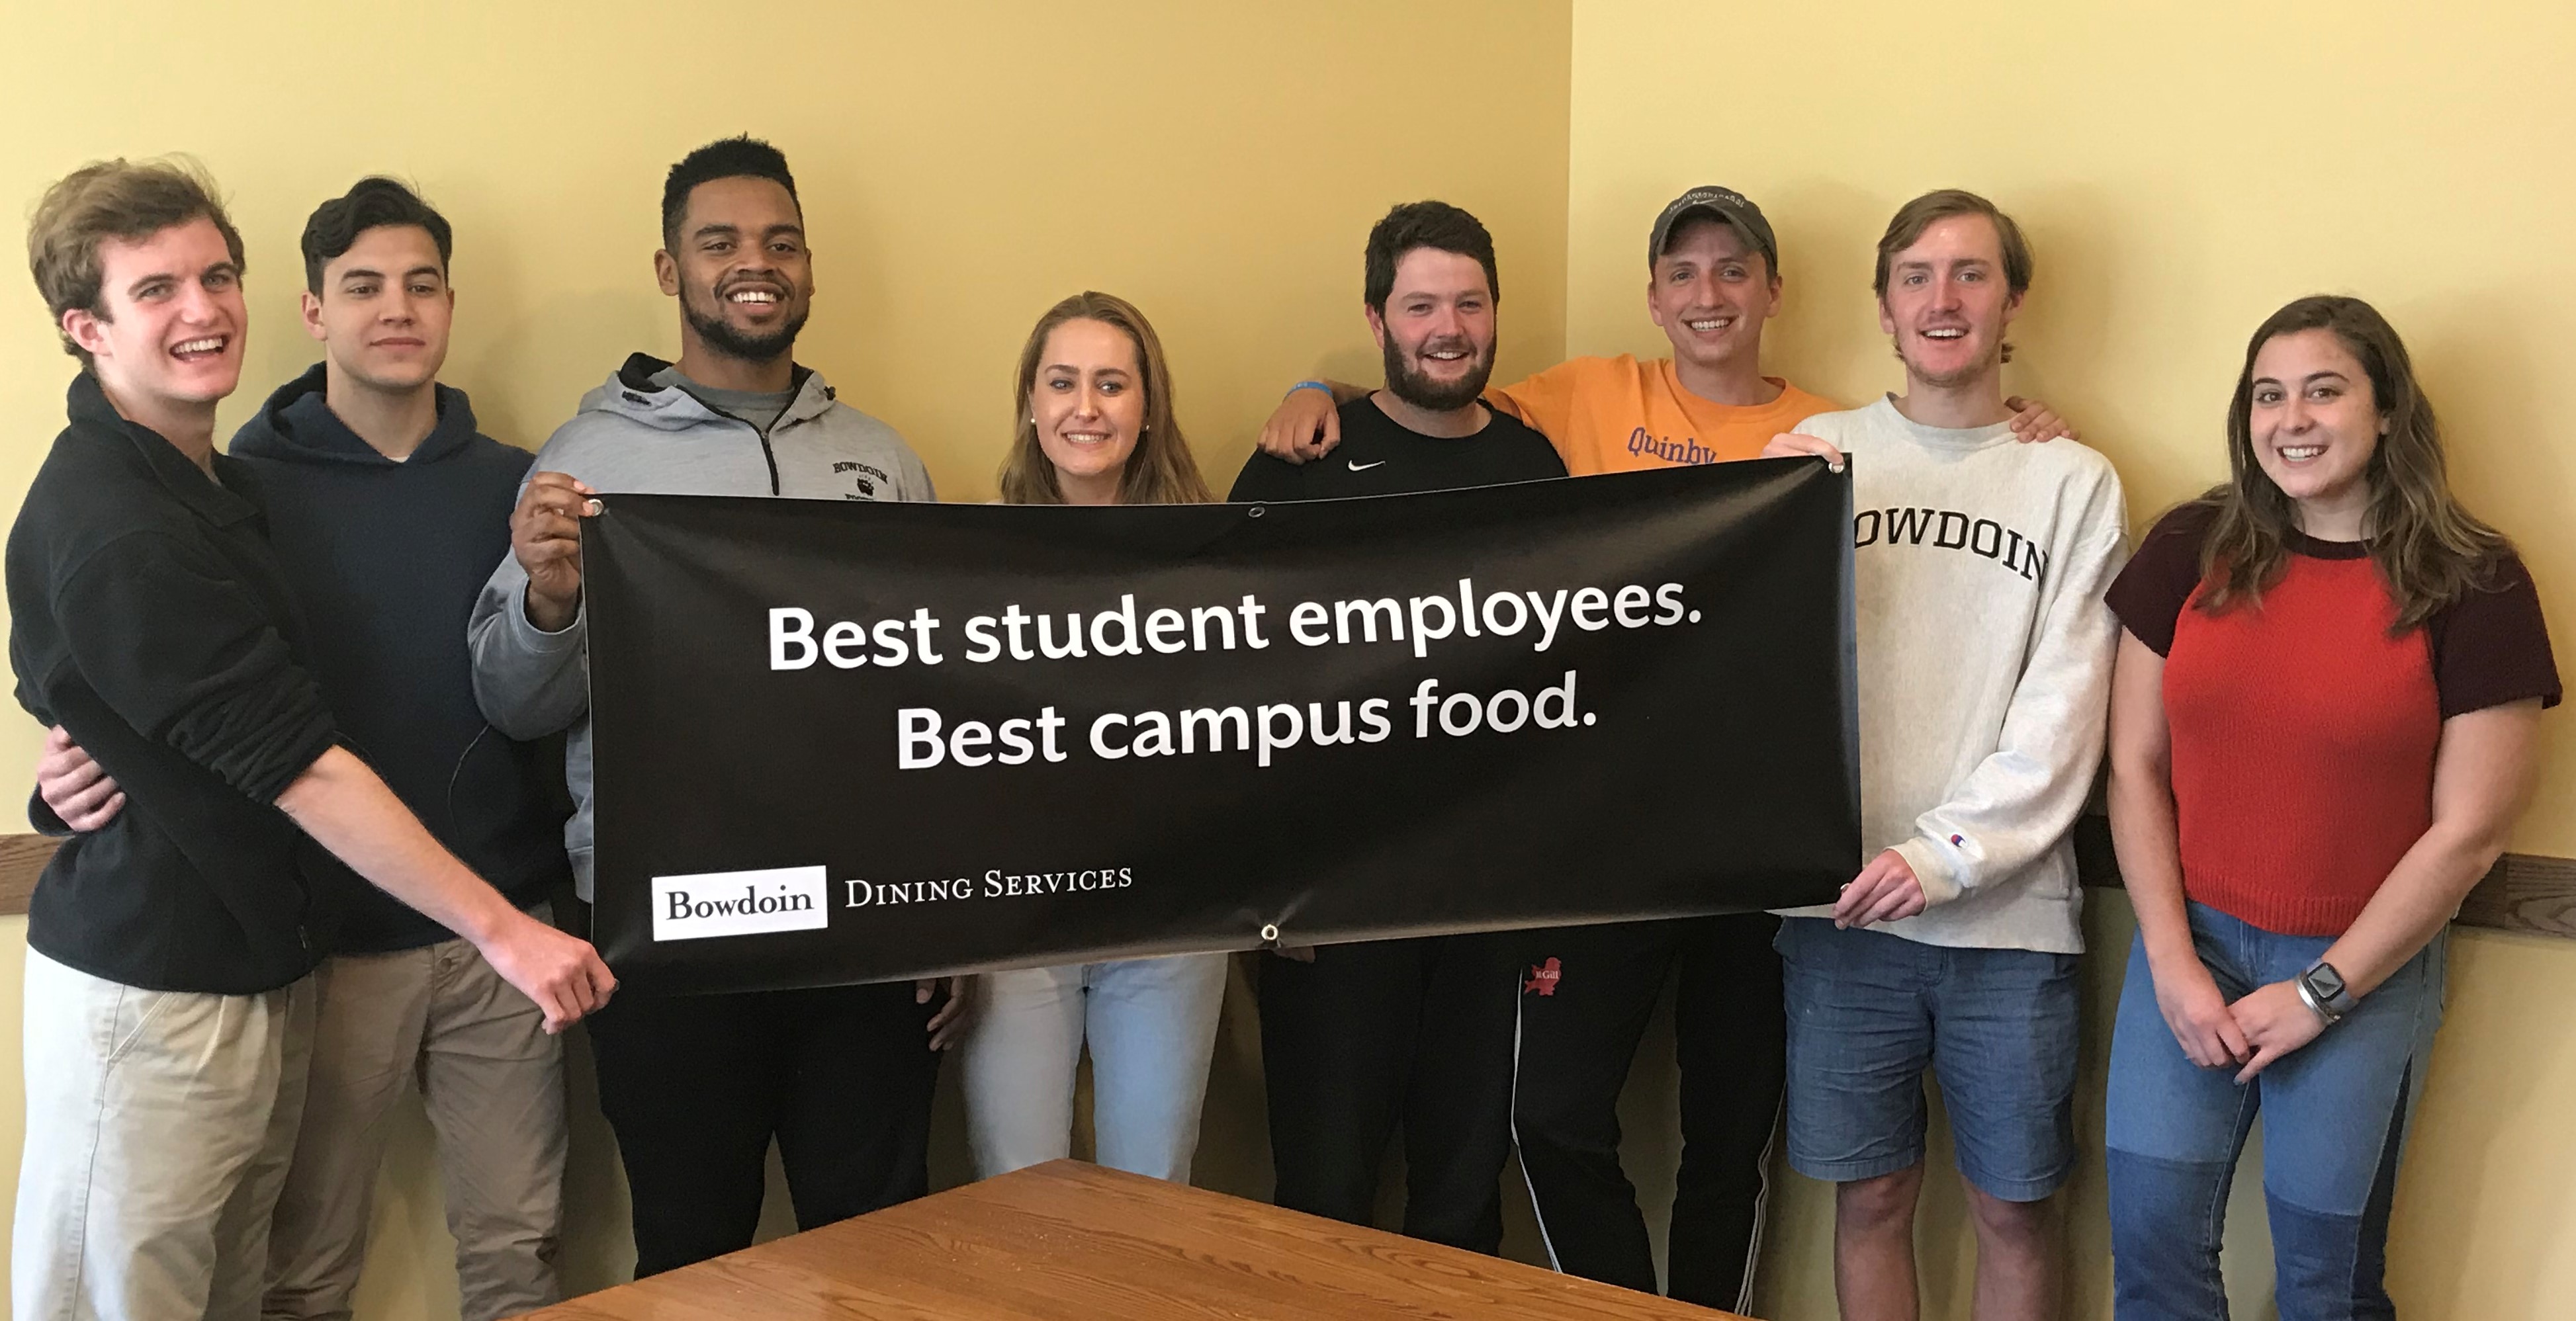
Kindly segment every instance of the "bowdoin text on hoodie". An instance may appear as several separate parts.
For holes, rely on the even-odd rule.
[[[888,424],[840,403],[819,374],[797,367],[792,400],[766,431],[706,405],[666,375],[671,365],[638,353],[582,401],[575,416],[556,431],[535,459],[535,470],[565,472],[611,498],[617,494],[764,495],[798,498],[934,501],[927,468]],[[498,729],[523,739],[567,730],[566,777],[577,808],[564,836],[581,898],[592,898],[592,751],[586,666],[586,605],[563,631],[548,634],[530,623],[526,614],[527,577],[514,557],[505,553],[476,601],[470,629],[475,687],[482,709]]]
[[[325,404],[325,370],[320,364],[275,392],[233,438],[229,452],[259,475],[273,548],[311,632],[307,660],[345,741],[366,760],[436,837],[518,906],[532,906],[567,875],[558,810],[537,748],[491,728],[477,705],[464,629],[493,561],[509,552],[509,516],[532,456],[480,433],[465,393],[437,386],[438,417],[432,433],[403,461],[388,459],[351,431]],[[333,951],[379,953],[426,946],[453,935],[432,920],[351,875],[353,896]]]

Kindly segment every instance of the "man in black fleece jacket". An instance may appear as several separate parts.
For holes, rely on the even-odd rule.
[[[534,750],[487,728],[472,695],[464,623],[490,565],[508,551],[508,513],[531,456],[478,434],[465,395],[436,384],[451,316],[448,222],[398,182],[371,178],[317,210],[304,232],[306,328],[325,345],[326,361],[279,390],[234,438],[221,478],[240,471],[264,508],[278,581],[299,622],[296,654],[348,746],[364,758],[435,836],[525,912],[570,874]],[[419,1076],[440,1142],[466,1318],[512,1316],[553,1301],[565,1138],[561,1051],[536,1004],[509,985],[471,944],[431,918],[358,881],[335,859],[310,859],[316,886],[346,896],[336,939],[312,980],[316,1012],[305,1107],[264,1253],[264,1316],[348,1317],[390,1108],[408,1077]],[[125,805],[119,786],[59,731],[38,786],[50,809],[100,842]],[[134,812],[154,806],[137,785]]]

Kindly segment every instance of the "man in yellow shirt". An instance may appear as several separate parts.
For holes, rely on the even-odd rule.
[[[1514,1135],[1550,1256],[1559,1270],[1650,1292],[1657,1286],[1647,1228],[1618,1157],[1617,1103],[1648,1018],[1667,981],[1679,975],[1675,1021],[1684,1148],[1668,1235],[1671,1296],[1705,1305],[1746,1311],[1770,1146],[1785,1083],[1785,1030],[1776,918],[1757,913],[1528,932],[1514,1095]],[[1484,395],[1486,404],[1546,434],[1575,476],[1758,457],[1774,436],[1839,405],[1759,371],[1761,331],[1783,304],[1776,237],[1759,208],[1736,191],[1707,185],[1684,192],[1661,211],[1650,230],[1648,312],[1673,345],[1669,359],[1581,357]],[[1296,386],[1263,429],[1262,450],[1294,461],[1323,461],[1340,439],[1334,405],[1367,390],[1313,380]],[[2015,400],[2014,432],[2027,441],[2071,434],[2044,407]]]

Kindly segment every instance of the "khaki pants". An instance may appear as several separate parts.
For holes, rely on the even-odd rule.
[[[264,1317],[347,1318],[362,1266],[372,1198],[394,1104],[416,1078],[436,1137],[450,1229],[456,1241],[462,1317],[470,1321],[514,1315],[558,1301],[556,1266],[567,1139],[560,1040],[544,1035],[537,1006],[499,976],[469,943],[455,940],[394,954],[333,956],[317,973],[319,1013],[303,1128],[275,1214]]]
[[[196,1318],[236,1321],[257,1316],[272,1210],[294,1146],[313,1023],[313,978],[255,996],[147,991],[88,976],[29,950],[26,960],[24,1042],[27,1118],[13,1238],[11,1315],[18,1321]]]

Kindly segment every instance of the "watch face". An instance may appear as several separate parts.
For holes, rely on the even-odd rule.
[[[2341,998],[2345,993],[2345,984],[2339,973],[2328,964],[2319,963],[2304,974],[2312,989],[2320,998],[2330,1002]]]

